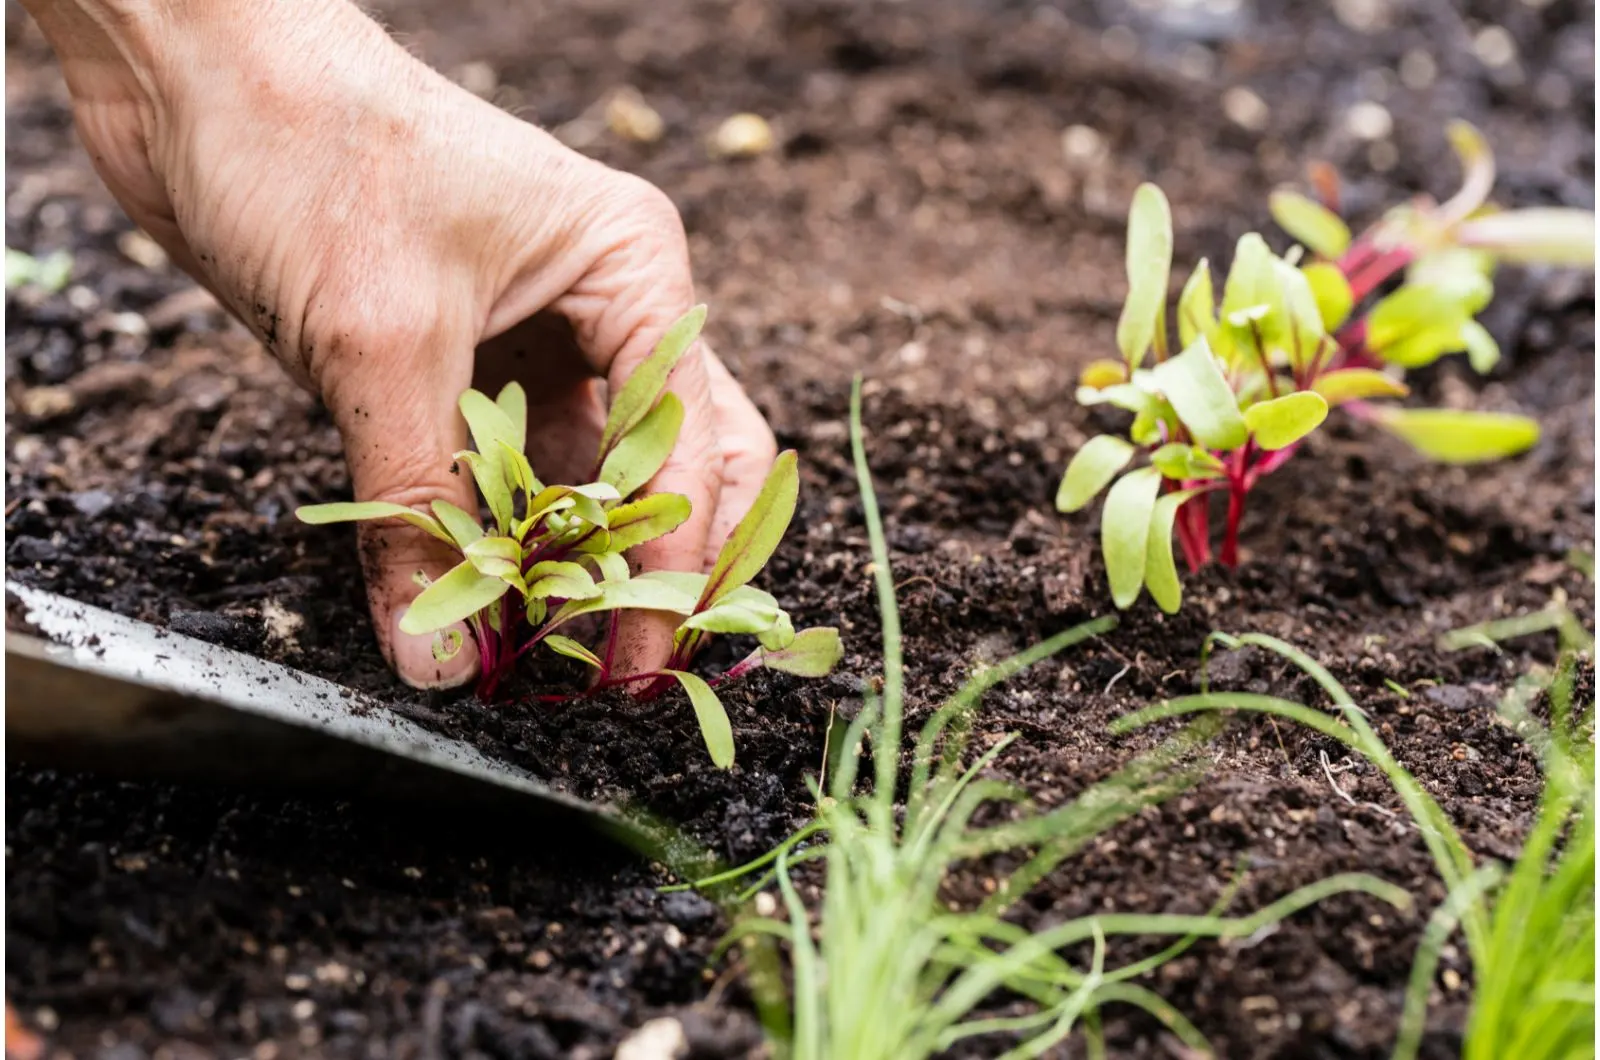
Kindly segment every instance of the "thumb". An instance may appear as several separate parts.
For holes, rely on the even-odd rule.
[[[455,398],[471,383],[471,345],[403,339],[364,349],[337,381],[324,386],[324,397],[341,433],[356,500],[394,503],[427,511],[434,500],[445,500],[474,514],[479,509],[467,469],[456,467],[452,455],[466,446],[466,434]],[[474,678],[479,666],[469,630],[460,627],[463,649],[446,661],[434,657],[434,636],[402,633],[397,625],[421,589],[416,576],[419,571],[434,580],[462,560],[460,554],[430,534],[394,519],[358,524],[359,553],[368,594],[374,630],[384,656],[402,680],[413,687],[428,689],[456,687]],[[465,352],[455,357],[446,352],[459,348]]]

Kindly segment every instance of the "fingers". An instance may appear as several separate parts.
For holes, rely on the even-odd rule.
[[[324,397],[342,434],[357,501],[382,501],[425,509],[433,500],[446,500],[470,512],[477,511],[474,491],[464,468],[453,469],[452,454],[465,447],[466,438],[455,400],[470,383],[471,357],[464,345],[460,357],[448,356],[449,345],[402,335],[392,341],[368,343],[338,359],[342,369],[324,379]],[[359,550],[376,635],[383,653],[402,680],[417,688],[445,688],[464,684],[476,674],[478,664],[470,634],[462,627],[463,649],[452,659],[440,662],[433,654],[434,637],[405,634],[397,629],[400,618],[421,589],[414,577],[418,571],[436,579],[461,559],[459,553],[421,530],[387,520],[359,525]]]
[[[703,566],[709,569],[732,530],[749,511],[776,459],[777,447],[774,436],[765,419],[719,358],[708,349],[706,359],[717,432],[723,457],[721,490],[710,531]]]

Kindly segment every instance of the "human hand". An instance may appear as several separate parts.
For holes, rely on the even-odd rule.
[[[454,85],[415,59],[345,0],[260,5],[214,0],[177,0],[158,6],[131,0],[27,1],[63,62],[79,131],[103,179],[131,217],[258,336],[296,379],[323,397],[342,435],[356,499],[422,506],[439,498],[476,511],[470,476],[451,474],[452,454],[467,445],[455,398],[471,384],[492,391],[515,377],[529,392],[529,458],[542,478],[580,482],[588,474],[604,420],[601,384],[615,391],[694,297],[684,232],[669,198],[641,179],[604,167]],[[644,569],[703,570],[756,495],[777,451],[766,422],[715,355],[701,344],[681,361],[669,384],[686,408],[677,448],[650,487],[687,496],[694,513],[675,533],[639,548],[633,560]],[[403,525],[362,524],[360,550],[379,645],[402,678],[418,687],[445,687],[469,681],[478,665],[473,651],[435,661],[430,638],[402,635],[395,625],[418,590],[412,573],[441,574],[454,560],[433,538]],[[619,638],[622,674],[652,670],[666,663],[677,617],[628,611]]]

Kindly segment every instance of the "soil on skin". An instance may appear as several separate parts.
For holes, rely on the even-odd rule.
[[[75,253],[75,285],[55,297],[7,296],[6,555],[8,576],[390,696],[416,717],[588,796],[638,799],[729,860],[760,854],[803,822],[830,712],[852,710],[876,668],[879,632],[844,425],[850,374],[867,372],[869,450],[887,514],[917,716],[981,663],[1108,610],[1093,514],[1061,519],[1050,504],[1066,456],[1113,420],[1072,402],[1077,367],[1114,349],[1126,203],[1140,180],[1158,180],[1173,201],[1180,261],[1225,260],[1238,233],[1265,225],[1264,193],[1321,157],[1346,174],[1349,209],[1364,218],[1406,193],[1449,194],[1458,177],[1441,135],[1447,117],[1470,117],[1497,147],[1502,200],[1593,207],[1593,6],[1566,1],[1337,5],[1357,27],[1312,4],[1246,3],[1226,22],[1154,23],[1125,4],[924,3],[612,1],[383,7],[386,19],[429,61],[542,124],[576,136],[597,100],[631,83],[666,121],[659,143],[627,144],[601,130],[584,149],[660,184],[683,210],[713,343],[802,461],[802,507],[765,580],[802,625],[840,625],[848,656],[828,680],[756,679],[726,694],[739,746],[736,770],[712,770],[683,701],[531,706],[401,690],[374,649],[350,532],[297,524],[294,506],[347,496],[348,480],[329,419],[178,273],[147,261],[71,135],[63,86],[35,32],[8,8],[6,244]],[[7,762],[6,994],[25,1020],[76,1056],[604,1056],[649,1017],[677,1016],[697,1056],[748,1056],[760,1038],[737,975],[706,960],[726,921],[700,896],[659,894],[660,870],[614,851],[507,833],[486,839],[370,807],[63,774]],[[1347,684],[1481,856],[1514,856],[1539,789],[1535,758],[1494,719],[1496,697],[1555,645],[1538,636],[1496,652],[1436,649],[1441,631],[1566,600],[1590,623],[1592,587],[1564,558],[1594,538],[1593,285],[1585,276],[1506,271],[1486,320],[1507,356],[1486,381],[1453,360],[1415,378],[1419,401],[1536,414],[1545,437],[1526,457],[1471,471],[1430,466],[1389,440],[1336,421],[1252,499],[1240,569],[1191,576],[1179,617],[1140,603],[1111,635],[1039,666],[987,697],[977,740],[1021,734],[995,767],[1049,806],[1064,803],[1158,737],[1110,738],[1108,722],[1153,699],[1194,691],[1200,641],[1210,629],[1268,632],[1307,647]],[[1148,980],[1231,1058],[1387,1056],[1421,923],[1442,894],[1421,841],[1379,776],[1329,742],[1289,726],[1239,719],[1217,740],[1205,780],[1104,835],[1046,879],[1017,914],[1038,926],[1102,909],[1203,912],[1246,864],[1234,910],[1247,910],[1336,871],[1370,870],[1419,896],[1413,912],[1338,897],[1247,943],[1199,945]],[[1430,1012],[1427,1056],[1458,1052],[1470,968],[1453,945]],[[778,147],[749,162],[708,161],[703,137],[740,110],[768,116]],[[1315,690],[1274,660],[1249,653],[1217,662],[1217,684],[1316,700]],[[1112,1056],[1186,1056],[1150,1019],[1108,1012]],[[1346,118],[1361,99],[1381,102],[1394,122],[1389,139],[1359,140]],[[1516,58],[1496,67],[1473,50],[1491,25],[1510,34]],[[977,868],[952,881],[953,897],[977,898],[994,882]]]

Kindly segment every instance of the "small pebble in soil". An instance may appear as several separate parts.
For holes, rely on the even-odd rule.
[[[619,1044],[615,1054],[616,1060],[675,1060],[688,1055],[689,1043],[682,1024],[676,1019],[668,1017],[649,1020],[627,1037]]]

